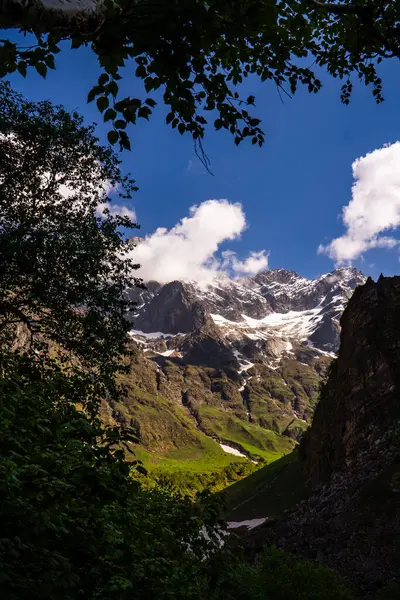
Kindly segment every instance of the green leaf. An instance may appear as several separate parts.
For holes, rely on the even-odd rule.
[[[17,66],[17,68],[20,74],[24,77],[26,77],[27,69],[26,63],[22,61],[20,61]]]
[[[55,63],[54,56],[51,54],[50,54],[45,57],[46,66],[47,64],[48,68],[50,68],[54,70],[55,68]]]
[[[131,150],[130,140],[129,140],[128,136],[125,131],[119,131],[119,133],[121,149],[125,149],[129,151]],[[132,441],[138,441],[136,440],[138,439],[134,440]],[[129,435],[128,438],[129,440]]]
[[[113,80],[106,86],[106,90],[107,94],[111,94],[110,93],[115,97],[117,96],[118,91],[118,87],[117,83]]]
[[[171,123],[174,118],[174,114],[175,113],[172,112],[168,113],[168,114],[166,118],[166,124],[167,124]]]
[[[151,114],[151,109],[146,106],[142,106],[138,111],[138,116],[142,118],[144,118],[148,120],[149,115]]]
[[[127,125],[126,121],[121,119],[115,121],[114,126],[118,129],[125,129]]]
[[[98,79],[98,81],[99,85],[103,86],[104,85],[109,81],[109,75],[106,73],[102,73]]]
[[[100,112],[103,112],[109,105],[109,101],[107,97],[105,96],[100,96],[97,100],[96,104]]]
[[[137,77],[143,78],[142,79],[146,77],[147,73],[146,69],[143,65],[139,65],[137,68],[135,73]]]
[[[144,82],[145,87],[146,91],[146,92],[150,92],[153,88],[153,78],[151,77],[147,77]]]
[[[113,145],[117,142],[119,138],[118,133],[114,130],[112,130],[108,132],[107,137],[109,142]]]
[[[71,49],[76,49],[80,47],[83,43],[82,39],[78,37],[72,37],[71,40]]]
[[[102,93],[104,89],[103,86],[98,85],[96,86],[95,86],[90,90],[88,94],[87,101],[89,103],[93,101],[95,97]]]
[[[223,124],[223,123],[222,119],[216,119],[214,123],[215,129],[218,130],[222,128]]]
[[[38,62],[35,66],[36,69],[39,74],[44,78],[46,78],[47,72],[47,68],[46,64],[42,62]]]
[[[117,115],[116,111],[112,108],[109,108],[105,111],[104,116],[104,122],[115,119],[116,115]]]
[[[145,101],[145,103],[149,106],[153,108],[154,106],[155,108],[156,102],[157,101],[155,101],[151,98],[147,98]]]
[[[183,135],[183,133],[184,133],[186,129],[185,124],[181,122],[178,126],[178,130],[181,135]]]

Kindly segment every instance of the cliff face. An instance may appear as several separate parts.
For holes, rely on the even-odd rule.
[[[312,495],[299,505],[275,533],[275,542],[290,550],[324,562],[340,571],[367,594],[391,581],[400,584],[400,306],[400,277],[385,278],[381,277],[376,283],[369,279],[365,285],[356,290],[341,319],[341,343],[338,357],[332,365],[328,379],[322,390],[312,425],[300,446],[299,453],[311,485]]]
[[[322,391],[320,401],[316,409],[312,426],[301,448],[312,486],[317,486],[326,482],[333,472],[352,466],[361,453],[378,446],[385,435],[398,426],[400,414],[400,277],[381,278],[375,284],[370,278],[366,284],[356,290],[341,319],[341,345],[338,357],[332,364],[328,380]]]

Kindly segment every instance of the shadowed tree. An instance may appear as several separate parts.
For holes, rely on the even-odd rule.
[[[125,316],[132,306],[123,294],[127,288],[140,283],[134,276],[136,265],[127,257],[131,249],[120,229],[136,226],[125,216],[113,216],[107,208],[108,194],[111,190],[125,201],[135,188],[133,180],[121,174],[118,159],[111,149],[100,146],[91,127],[84,127],[81,118],[47,102],[31,103],[13,91],[8,84],[0,83],[0,343],[7,347],[14,340],[32,355],[39,357],[49,353],[43,342],[51,342],[52,353],[57,349],[66,368],[89,375],[94,398],[115,391],[114,378],[126,350],[127,334],[130,326]]]

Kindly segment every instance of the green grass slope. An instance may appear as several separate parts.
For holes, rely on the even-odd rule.
[[[302,500],[306,498],[309,492],[305,482],[305,473],[297,455],[297,450],[266,466],[242,480],[232,484],[221,493],[226,503],[227,509],[227,519],[237,521],[257,518],[275,518],[283,515],[285,511],[292,508]]]
[[[284,360],[278,372],[260,364],[253,368],[246,388],[247,398],[239,392],[241,380],[237,373],[209,367],[188,364],[162,356],[149,356],[137,348],[131,363],[131,372],[119,378],[126,389],[125,397],[119,402],[103,407],[103,419],[136,428],[141,442],[133,448],[136,458],[141,459],[152,477],[168,479],[179,488],[198,490],[208,486],[215,490],[219,490],[259,468],[280,459],[291,452],[302,433],[308,426],[305,419],[312,410],[324,365],[317,359],[308,366],[291,359]],[[229,445],[243,453],[245,458],[224,452],[218,442]]]

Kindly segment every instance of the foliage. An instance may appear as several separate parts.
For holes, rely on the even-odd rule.
[[[337,574],[327,568],[308,561],[296,559],[275,548],[269,548],[264,550],[258,561],[257,567],[251,567],[245,563],[235,565],[236,573],[230,573],[230,580],[222,583],[224,600],[287,600],[291,599],[302,600],[354,600],[354,596],[347,586],[343,584]]]
[[[132,307],[123,294],[126,288],[139,283],[132,275],[136,266],[129,257],[130,246],[124,240],[120,227],[129,228],[134,226],[127,217],[112,216],[107,208],[99,214],[99,203],[107,206],[109,190],[118,188],[119,197],[129,198],[135,188],[132,180],[120,172],[118,159],[111,149],[100,146],[91,127],[84,127],[81,116],[67,113],[62,107],[54,107],[48,102],[29,102],[13,91],[8,84],[0,82],[0,342],[6,346],[16,343],[35,354],[45,351],[44,340],[51,341],[67,368],[75,373],[79,366],[92,376],[85,378],[86,391],[92,385],[94,396],[113,391],[114,374],[124,353],[129,325],[124,316]]]
[[[255,464],[248,462],[233,462],[223,467],[218,468],[217,464],[213,471],[201,471],[199,466],[196,465],[197,470],[185,470],[185,465],[182,465],[180,469],[168,470],[168,461],[166,466],[163,462],[159,468],[149,469],[146,476],[142,478],[144,485],[150,484],[150,489],[155,483],[164,489],[169,489],[175,492],[187,494],[190,496],[194,496],[199,492],[206,490],[214,492],[220,491],[239,479],[245,478],[256,469]]]
[[[183,498],[173,498],[164,491],[143,492],[130,476],[130,468],[118,446],[118,430],[103,428],[98,420],[90,420],[72,404],[58,399],[62,377],[55,364],[52,372],[48,371],[46,380],[35,381],[36,363],[20,356],[9,357],[9,378],[0,383],[0,486],[2,501],[0,509],[2,532],[0,543],[0,596],[12,600],[27,597],[46,599],[103,599],[135,597],[140,598],[201,598],[206,583],[205,572],[200,559],[216,543],[199,535],[200,528],[207,525],[207,520],[217,524],[218,519],[210,501],[203,503],[202,509]]]
[[[255,424],[241,420],[228,411],[217,407],[205,406],[201,406],[198,411],[198,419],[201,426],[208,435],[217,435],[219,439],[236,444],[247,453],[250,458],[259,462],[266,461],[270,462],[276,460],[286,453],[290,452],[293,448],[295,444],[291,439]]]
[[[397,600],[400,596],[400,586],[399,584],[391,583],[380,590],[376,597],[376,600]]]
[[[341,97],[344,104],[349,102],[355,77],[372,87],[377,103],[382,101],[382,84],[375,67],[383,58],[400,56],[398,33],[399,9],[397,3],[353,0],[332,3],[315,0],[226,2],[219,0],[183,0],[155,5],[150,2],[131,2],[124,0],[98,2],[98,10],[90,13],[47,10],[39,2],[29,1],[30,10],[20,8],[20,0],[7,0],[0,9],[0,28],[15,27],[35,35],[37,42],[28,47],[6,39],[0,45],[0,77],[18,70],[25,77],[28,68],[33,67],[45,78],[48,68],[55,69],[55,59],[61,40],[69,40],[72,48],[87,46],[96,54],[103,71],[88,96],[88,101],[96,101],[98,109],[112,126],[108,135],[110,143],[120,142],[122,148],[130,147],[126,126],[142,118],[148,120],[157,101],[149,94],[161,90],[163,101],[170,108],[165,121],[181,133],[188,131],[200,148],[210,111],[216,129],[226,129],[232,133],[236,144],[247,138],[262,146],[264,138],[259,122],[248,110],[255,102],[254,96],[241,99],[236,88],[247,76],[254,74],[263,81],[271,81],[282,93],[293,94],[301,83],[312,93],[318,92],[322,85],[319,76],[319,67],[323,67],[334,77],[342,79]],[[141,78],[146,93],[141,97],[120,97],[119,81],[133,60],[136,77]]]

